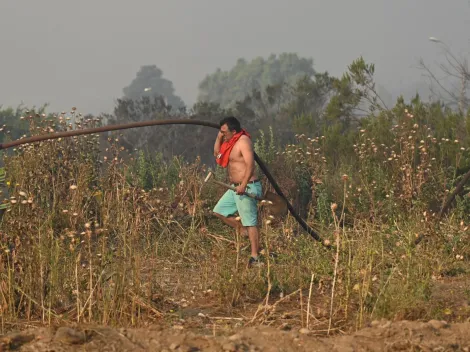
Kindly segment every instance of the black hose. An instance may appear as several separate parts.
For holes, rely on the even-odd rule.
[[[52,134],[34,136],[21,139],[10,142],[0,144],[0,150],[11,148],[20,145],[34,143],[41,141],[60,138],[89,134],[142,127],[160,125],[171,125],[175,124],[196,125],[204,126],[219,129],[219,125],[215,123],[207,121],[187,119],[169,119],[165,120],[156,120],[146,121],[124,124],[108,125],[100,127],[54,133]],[[263,172],[266,176],[277,193],[286,201],[288,209],[292,215],[307,233],[311,235],[316,240],[321,242],[321,239],[317,233],[298,215],[293,207],[285,196],[282,191],[265,165],[255,152],[255,160],[258,164]]]

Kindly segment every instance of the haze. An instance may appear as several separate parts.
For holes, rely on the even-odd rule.
[[[361,0],[311,1],[259,0],[255,1],[187,0],[161,1],[139,0],[133,1],[90,0],[72,1],[57,0],[27,1],[2,0],[0,4],[0,105],[15,107],[22,102],[29,107],[50,103],[49,111],[67,110],[73,106],[85,113],[111,112],[116,98],[122,97],[122,88],[128,85],[142,65],[156,64],[164,73],[164,77],[172,81],[177,94],[190,106],[196,101],[198,84],[205,76],[219,68],[230,69],[240,57],[251,59],[257,56],[267,57],[270,53],[295,52],[301,56],[314,58],[314,69],[340,76],[352,61],[361,55],[369,62],[376,63],[376,81],[394,97],[401,93],[410,94],[426,86],[422,71],[416,68],[419,58],[430,64],[444,58],[438,45],[427,40],[431,35],[443,41],[457,54],[468,55],[469,45],[470,5],[467,0]]]

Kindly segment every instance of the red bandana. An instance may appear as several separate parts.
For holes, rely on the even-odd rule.
[[[217,164],[225,168],[228,164],[231,151],[236,143],[242,135],[245,135],[251,138],[250,134],[245,130],[244,129],[239,132],[233,135],[231,139],[228,141],[222,143],[219,154],[217,155],[216,160]]]

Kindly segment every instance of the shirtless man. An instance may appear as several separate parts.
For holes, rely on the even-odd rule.
[[[249,262],[249,266],[259,263],[258,252],[259,254],[259,248],[258,212],[256,200],[243,194],[245,191],[262,197],[262,189],[260,180],[256,176],[255,172],[254,149],[249,134],[245,131],[241,129],[239,121],[234,117],[226,117],[220,121],[220,130],[217,136],[214,146],[214,155],[217,159],[217,163],[223,167],[227,167],[229,179],[232,185],[236,187],[236,191],[228,190],[221,198],[213,210],[215,216],[231,227],[236,228],[241,224],[233,217],[237,211],[240,218],[242,227],[248,234],[251,245],[251,256]]]

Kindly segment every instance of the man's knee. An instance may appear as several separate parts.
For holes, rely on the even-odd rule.
[[[235,216],[233,215],[224,215],[220,213],[213,211],[212,214],[216,217],[222,220],[226,220],[235,219]]]
[[[212,214],[216,217],[220,219],[226,218],[226,217],[219,213],[214,211],[212,211]]]
[[[242,224],[245,227],[258,226],[258,209],[256,200],[250,198],[245,196],[239,200],[237,205],[238,207],[238,211],[240,215]]]
[[[243,226],[244,229],[249,233],[255,233],[259,232],[259,229],[257,225],[252,225],[254,226]]]
[[[247,219],[244,221],[242,220],[241,222],[243,227],[247,229],[247,230],[251,228],[256,228],[258,227],[258,223],[257,218],[251,217],[249,218],[251,219]]]
[[[243,209],[240,211],[241,221],[242,225],[247,228],[252,227],[257,227],[258,225],[258,213],[256,207],[255,209],[251,209],[247,208],[249,209]]]

